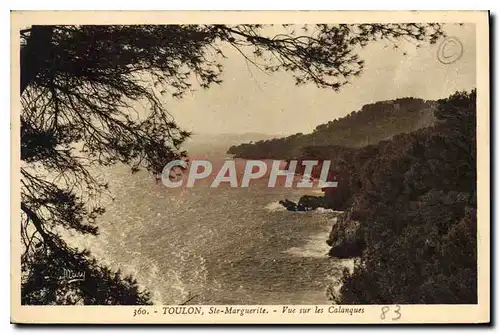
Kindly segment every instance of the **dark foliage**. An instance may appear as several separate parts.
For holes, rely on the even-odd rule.
[[[122,305],[151,304],[149,293],[140,289],[136,280],[129,276],[124,276],[119,272],[113,272],[104,266],[98,264],[95,259],[91,258],[88,251],[80,251],[66,247],[62,250],[52,248],[56,250],[48,253],[41,249],[34,252],[31,268],[23,268],[27,276],[23,277],[22,296],[22,304],[37,305],[62,304]]]

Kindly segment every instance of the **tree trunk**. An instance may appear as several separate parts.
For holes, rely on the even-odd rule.
[[[42,68],[49,66],[48,62],[51,52],[51,43],[53,32],[53,26],[31,26],[30,33],[26,45],[21,47],[20,58],[20,69],[21,73],[20,90],[21,95],[29,84],[34,80]]]

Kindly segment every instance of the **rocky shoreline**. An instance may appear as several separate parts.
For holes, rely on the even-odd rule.
[[[360,257],[366,246],[363,230],[359,221],[352,218],[351,211],[350,209],[341,215],[333,226],[329,236],[326,242],[331,248],[328,254],[332,257],[341,258],[351,258]]]
[[[328,238],[326,242],[331,248],[329,252],[329,256],[343,259],[360,257],[366,245],[362,228],[360,222],[353,217],[351,208],[341,214],[333,225]],[[323,196],[317,196],[303,195],[297,203],[287,199],[278,202],[289,211],[311,211],[320,208],[325,208],[325,200]]]

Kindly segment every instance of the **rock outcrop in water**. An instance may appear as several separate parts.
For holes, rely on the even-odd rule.
[[[303,195],[299,200],[298,205],[308,208],[311,210],[315,210],[319,207],[324,207],[325,203],[324,202],[324,197],[322,196],[317,196]]]
[[[296,203],[287,199],[283,200],[280,200],[279,203],[284,206],[287,210],[292,211],[296,211]]]
[[[284,206],[287,210],[292,211],[309,211],[314,210],[320,207],[325,208],[324,197],[322,196],[316,196],[304,195],[299,199],[298,203],[296,203],[287,199],[278,201],[280,204]]]
[[[283,200],[280,200],[279,203],[285,207],[288,211],[308,211],[312,210],[311,208],[306,206],[302,203],[301,204],[300,200],[298,204],[294,202],[287,199]]]

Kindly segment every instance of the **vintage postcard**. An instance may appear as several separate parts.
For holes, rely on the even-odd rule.
[[[113,12],[15,11],[11,13],[12,95],[11,123],[12,149],[11,321],[15,323],[268,324],[322,324],[485,323],[490,322],[490,188],[489,15],[488,11],[392,12],[265,12]]]

